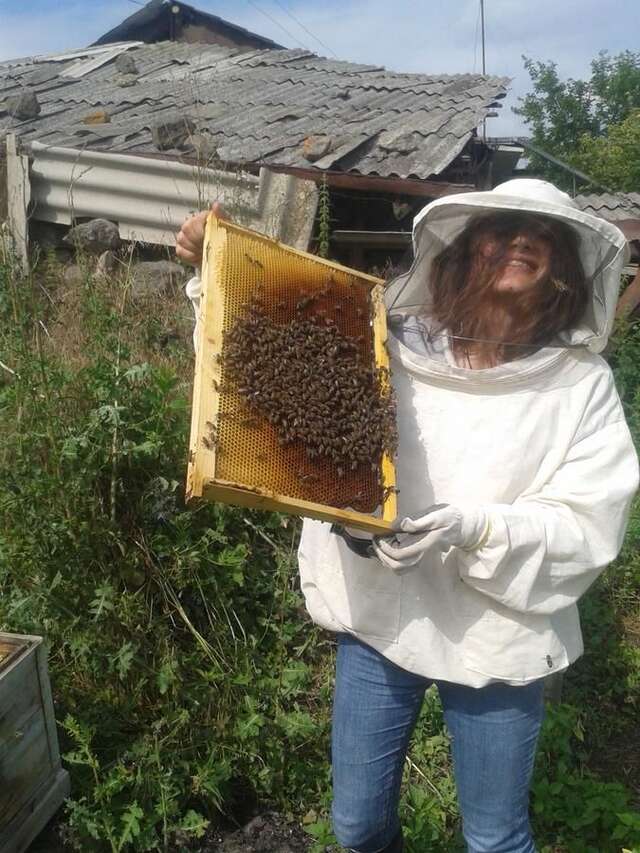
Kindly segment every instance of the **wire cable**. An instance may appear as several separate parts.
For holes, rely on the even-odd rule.
[[[304,49],[312,53],[314,52],[296,37],[272,16],[263,10],[252,0],[246,0],[247,3],[268,19],[286,33],[288,37],[294,41]]]
[[[337,54],[327,45],[312,32],[279,0],[273,0],[288,16],[323,48],[333,55],[334,58],[338,59]]]
[[[481,15],[481,7],[479,3],[478,8],[478,13],[476,19],[475,31],[474,38],[474,50],[473,69],[473,73],[476,74],[477,59],[478,37],[478,33]]]

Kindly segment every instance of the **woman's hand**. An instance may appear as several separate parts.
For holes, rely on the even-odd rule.
[[[375,554],[382,563],[395,571],[402,571],[417,564],[427,551],[434,549],[443,552],[452,547],[457,547],[467,550],[475,550],[485,542],[489,532],[489,524],[486,514],[480,510],[470,510],[464,511],[451,505],[441,504],[429,508],[425,513],[415,518],[404,518],[397,526],[398,533],[409,534],[400,540],[396,537],[375,537],[373,544]]]
[[[212,205],[211,210],[199,212],[186,220],[176,238],[176,255],[183,262],[197,267],[201,266],[202,260],[204,237],[207,218],[211,212],[220,217],[224,216],[221,204],[217,202]]]

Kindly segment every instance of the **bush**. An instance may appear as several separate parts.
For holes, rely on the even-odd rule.
[[[63,722],[65,757],[72,775],[73,797],[68,806],[69,833],[77,849],[165,849],[169,843],[201,836],[208,822],[258,799],[293,802],[315,797],[326,784],[326,692],[321,683],[310,692],[315,631],[304,619],[293,567],[297,525],[274,514],[251,513],[227,506],[202,503],[185,508],[182,482],[186,471],[191,359],[187,345],[174,344],[170,354],[148,342],[149,328],[140,324],[140,307],[128,305],[126,281],[107,285],[89,277],[73,301],[73,330],[64,323],[65,305],[57,275],[42,269],[38,283],[18,280],[7,263],[0,272],[1,345],[5,364],[0,395],[2,446],[0,453],[0,624],[4,630],[45,634],[50,645],[50,667],[58,719]]]
[[[66,291],[55,264],[42,262],[35,279],[21,280],[7,257],[0,264],[0,429],[0,629],[45,635],[50,647],[50,671],[65,760],[72,776],[72,797],[65,812],[69,840],[79,851],[184,850],[224,818],[243,820],[257,803],[302,816],[319,852],[333,841],[327,817],[329,798],[328,739],[332,645],[306,619],[294,569],[298,522],[280,516],[201,502],[185,506],[183,484],[186,466],[191,372],[190,311],[179,292],[143,305],[130,303],[126,277],[109,282],[87,276],[78,291]],[[623,784],[603,780],[588,768],[599,748],[636,718],[640,680],[640,658],[624,627],[638,618],[640,507],[636,507],[622,556],[581,603],[587,654],[567,679],[566,704],[548,713],[536,770],[533,804],[536,832],[546,851],[611,853],[640,844],[639,817]],[[429,691],[406,767],[402,812],[409,853],[449,853],[462,848],[447,737],[437,694]],[[637,323],[619,331],[612,359],[634,436],[640,441],[640,329]]]

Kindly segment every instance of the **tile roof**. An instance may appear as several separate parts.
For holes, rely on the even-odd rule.
[[[190,118],[198,131],[209,135],[221,161],[340,169],[373,175],[427,178],[443,171],[458,155],[484,117],[506,93],[508,78],[465,75],[400,74],[375,66],[327,59],[303,50],[245,50],[217,45],[162,42],[150,45],[126,44],[105,46],[102,64],[96,47],[48,57],[27,58],[0,63],[0,135],[11,129],[26,142],[36,140],[50,145],[88,148],[113,152],[158,153],[151,136],[151,125],[183,115]],[[20,122],[3,110],[3,101],[26,87],[36,92],[42,109],[38,117]],[[304,157],[303,142],[308,137],[318,137],[329,145],[328,152],[312,163]],[[117,73],[114,54],[125,51],[134,59],[139,73],[135,79]],[[84,125],[81,120],[99,108],[111,113],[110,124]],[[163,157],[189,157],[187,150],[162,151]]]
[[[582,210],[599,216],[610,221],[630,219],[640,219],[640,193],[612,193],[598,194],[584,194],[576,196],[574,200]]]

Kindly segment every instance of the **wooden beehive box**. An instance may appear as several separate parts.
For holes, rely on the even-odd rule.
[[[41,637],[0,634],[0,853],[23,853],[69,795],[69,776],[61,767],[44,643]]]
[[[222,355],[224,336],[257,293],[268,317],[280,325],[297,319],[301,294],[311,295],[341,334],[360,341],[363,362],[388,370],[386,347],[386,321],[381,280],[281,244],[264,236],[210,216],[207,226],[203,264],[203,291],[200,313],[201,332],[196,361],[187,490],[188,497],[200,497],[245,506],[279,511],[353,526],[378,534],[388,532],[396,515],[395,471],[388,453],[379,461],[382,482],[365,467],[337,475],[331,463],[315,463],[314,476],[307,478],[299,474],[308,464],[302,444],[281,446],[274,428],[264,419],[235,416],[244,404],[226,373]]]

